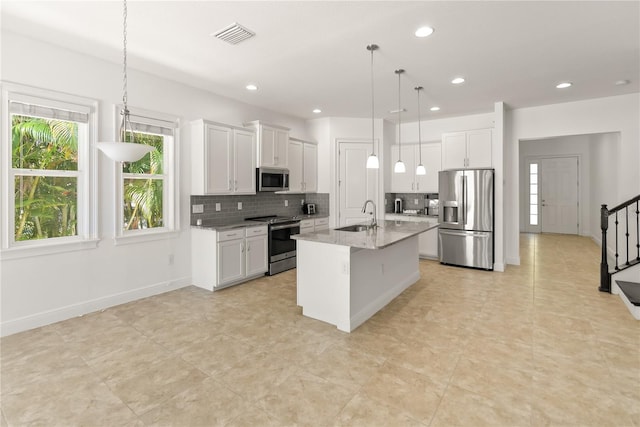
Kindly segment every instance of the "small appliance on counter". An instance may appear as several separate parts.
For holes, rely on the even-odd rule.
[[[394,202],[394,213],[397,213],[402,214],[403,212],[403,203],[402,199],[398,198],[396,198]]]
[[[309,215],[313,215],[317,213],[316,204],[314,203],[304,203],[302,207],[302,212],[305,214]]]
[[[429,216],[439,216],[439,199],[437,198],[428,198],[427,200],[426,198],[426,203],[425,214]]]

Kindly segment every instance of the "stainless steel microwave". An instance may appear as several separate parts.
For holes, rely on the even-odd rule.
[[[271,168],[263,167],[261,168],[257,168],[256,173],[256,180],[257,190],[260,192],[289,191],[289,170],[282,168]]]

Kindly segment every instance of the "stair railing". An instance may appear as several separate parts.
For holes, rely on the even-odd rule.
[[[601,259],[600,278],[600,284],[599,291],[604,292],[611,292],[611,276],[616,273],[634,265],[640,263],[640,195],[635,197],[608,210],[606,203],[601,206],[602,257]],[[609,217],[615,214],[615,255],[614,253],[615,264],[613,272],[609,270],[607,251],[607,232],[609,225]],[[619,232],[620,216],[623,216],[625,231],[624,235],[625,239],[626,255],[626,259],[621,263],[619,259]],[[636,227],[635,244],[636,249],[635,260],[633,257],[633,249],[630,250],[629,215],[629,207],[635,215],[635,223]],[[633,210],[635,206],[635,213]]]

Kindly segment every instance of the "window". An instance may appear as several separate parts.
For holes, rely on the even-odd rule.
[[[89,155],[91,143],[95,133],[96,102],[82,98],[35,89],[6,85],[3,91],[3,127],[5,131],[2,147],[3,229],[2,249],[8,249],[54,247],[63,244],[86,243],[95,237],[95,211],[90,191],[92,180],[89,172],[92,162]]]
[[[529,224],[537,226],[538,224],[538,163],[530,163],[529,168]]]
[[[123,163],[119,169],[118,204],[116,236],[121,243],[132,237],[137,240],[142,237],[151,238],[165,232],[174,231],[176,222],[176,193],[174,184],[175,166],[175,146],[176,120],[160,118],[158,114],[145,112],[138,115],[131,113],[131,130],[127,129],[126,141],[150,145],[156,148],[137,162]]]

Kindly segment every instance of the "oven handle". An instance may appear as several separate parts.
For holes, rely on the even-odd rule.
[[[300,223],[299,221],[294,223],[289,224],[273,226],[273,224],[270,228],[270,230],[279,230],[283,229],[299,227]]]

